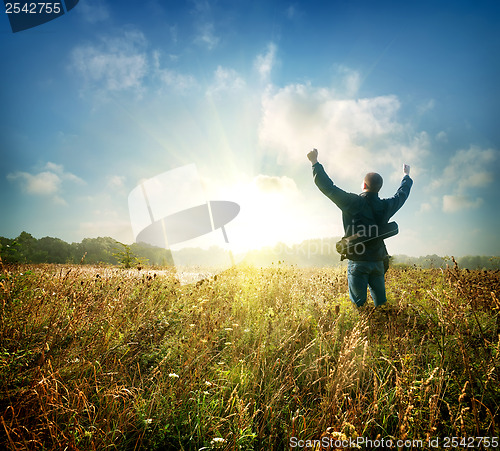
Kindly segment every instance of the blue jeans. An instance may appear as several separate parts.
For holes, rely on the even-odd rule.
[[[355,261],[349,260],[347,273],[350,299],[358,308],[365,304],[367,297],[367,288],[369,288],[375,307],[382,305],[387,301],[385,288],[384,267],[383,261]]]

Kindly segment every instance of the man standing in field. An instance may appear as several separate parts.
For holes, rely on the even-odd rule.
[[[409,177],[410,167],[404,163],[403,168],[404,175],[400,187],[392,198],[380,199],[378,193],[382,186],[383,180],[379,174],[373,172],[366,174],[362,184],[362,193],[358,195],[346,192],[336,186],[326,173],[323,167],[318,161],[318,151],[314,149],[306,155],[312,164],[314,181],[320,190],[341,209],[344,229],[345,237],[357,234],[361,236],[368,236],[388,223],[389,219],[402,207],[409,195],[413,180]],[[348,282],[350,299],[358,308],[365,304],[367,297],[367,287],[369,288],[375,307],[383,305],[386,301],[384,260],[388,259],[388,253],[382,238],[374,238],[347,251],[346,256],[348,260]]]

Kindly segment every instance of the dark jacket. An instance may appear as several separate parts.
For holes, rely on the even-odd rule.
[[[390,218],[402,207],[409,195],[413,181],[409,176],[405,175],[397,192],[392,198],[380,199],[378,193],[366,192],[359,194],[348,193],[337,187],[329,177],[320,163],[315,163],[313,167],[313,175],[315,183],[321,191],[341,209],[345,236],[349,236],[359,232],[367,234],[365,231],[387,224]],[[383,239],[374,239],[346,255],[349,260],[372,261],[383,260],[387,253]]]

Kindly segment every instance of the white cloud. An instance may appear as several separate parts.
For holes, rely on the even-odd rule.
[[[55,204],[63,206],[67,206],[68,204],[65,199],[58,195],[55,195],[52,199]]]
[[[119,36],[101,37],[97,43],[81,45],[73,49],[70,56],[70,69],[79,74],[85,80],[84,89],[96,90],[100,100],[106,100],[106,96],[101,95],[106,91],[114,92],[125,91],[131,91],[141,95],[149,88],[147,82],[153,80],[158,82],[160,93],[164,87],[173,89],[178,93],[184,93],[198,87],[198,83],[194,76],[182,73],[170,67],[166,67],[161,61],[161,51],[157,49],[147,51],[148,43],[143,33],[129,29]],[[170,63],[176,63],[180,56],[173,54],[168,54],[166,59]]]
[[[253,182],[260,191],[265,192],[293,192],[297,190],[297,187],[294,180],[288,177],[284,176],[280,177],[276,176],[271,176],[259,174],[259,175],[255,177]]]
[[[180,73],[172,69],[161,67],[160,58],[160,51],[155,50],[152,56],[153,60],[154,74],[160,81],[163,86],[174,88],[176,92],[187,92],[197,87],[197,81],[192,75]],[[178,58],[174,55],[169,55],[169,60],[174,61]]]
[[[400,177],[402,161],[412,164],[418,163],[428,152],[429,140],[426,133],[416,133],[408,126],[397,121],[397,114],[401,104],[396,96],[383,96],[356,100],[352,99],[339,98],[333,90],[304,84],[295,84],[274,91],[269,90],[263,100],[263,112],[259,132],[259,145],[270,154],[275,154],[279,163],[286,164],[303,164],[307,151],[314,147],[320,151],[320,160],[328,166],[334,166],[342,179],[347,179],[378,166],[392,165]]]
[[[341,66],[337,69],[342,76],[342,86],[344,91],[343,93],[346,98],[350,98],[355,96],[360,88],[361,82],[361,77],[358,71],[353,70],[350,68],[345,66]]]
[[[113,175],[108,177],[107,182],[107,186],[112,189],[116,190],[120,190],[124,189],[125,185],[125,177],[123,176]]]
[[[61,183],[61,178],[55,173],[47,171],[40,172],[36,174],[31,174],[26,172],[19,171],[7,174],[7,179],[12,182],[18,182],[23,190],[24,191],[29,194],[42,195],[50,195],[55,193],[59,190]]]
[[[88,86],[113,91],[130,90],[128,89],[141,90],[143,81],[148,71],[147,55],[144,50],[146,43],[146,39],[142,33],[135,31],[125,31],[121,37],[111,37],[101,38],[100,45],[82,45],[75,48],[71,55],[71,67],[84,78]]]
[[[483,200],[481,198],[471,199],[470,197],[458,195],[444,195],[443,198],[443,212],[453,213],[461,210],[468,209],[472,209],[479,208],[483,204]]]
[[[436,136],[436,141],[444,143],[447,143],[448,141],[448,137],[446,132],[444,131],[440,131]]]
[[[458,191],[462,192],[470,188],[479,187],[483,187],[493,181],[493,174],[491,170],[491,164],[498,159],[500,152],[493,149],[482,149],[472,145],[468,150],[458,150],[451,159],[449,164],[445,169],[443,175],[443,183],[452,184],[457,187]]]
[[[78,4],[77,12],[82,16],[85,21],[92,24],[104,21],[109,18],[109,9],[106,3],[102,0],[87,0]]]
[[[427,212],[432,211],[433,208],[431,204],[426,202],[425,202],[421,204],[419,211],[419,213],[423,213]]]
[[[53,173],[57,174],[61,179],[61,180],[65,180],[73,182],[79,184],[86,184],[83,180],[77,176],[71,173],[64,170],[64,166],[56,163],[49,162],[45,165],[44,169]]]
[[[269,81],[272,69],[276,63],[276,53],[277,49],[275,44],[270,43],[265,54],[258,55],[255,60],[254,65],[262,81],[267,82]]]
[[[435,103],[434,99],[430,99],[418,105],[417,106],[417,110],[418,114],[422,115],[435,108]]]
[[[163,85],[175,88],[176,92],[186,92],[196,87],[197,83],[196,79],[192,75],[186,74],[182,74],[173,70],[167,69],[163,69],[157,73]]]
[[[47,196],[51,196],[54,202],[61,204],[66,204],[60,193],[64,181],[69,181],[73,183],[82,184],[86,183],[82,179],[71,173],[64,171],[64,166],[49,162],[45,166],[42,171],[32,174],[27,172],[19,171],[7,174],[8,181],[18,183],[24,192],[31,195]]]
[[[431,185],[432,189],[444,188],[452,191],[443,196],[443,211],[448,212],[454,212],[466,209],[477,208],[482,205],[483,200],[479,197],[474,199],[471,190],[485,187],[491,184],[494,180],[493,164],[497,162],[500,158],[500,152],[493,149],[482,149],[476,146],[472,146],[468,149],[462,149],[458,151],[450,158],[449,163],[443,171],[442,176]]]
[[[205,46],[210,50],[214,49],[218,45],[220,38],[215,35],[214,29],[214,25],[211,23],[205,23],[199,27],[199,33],[195,40],[195,42],[199,43]]]
[[[214,49],[218,45],[220,38],[215,33],[215,27],[211,19],[213,15],[211,2],[207,0],[191,0],[193,7],[192,13],[196,18],[198,22],[197,27],[197,34],[194,39],[194,42],[210,50]]]
[[[246,85],[245,81],[235,70],[218,66],[214,74],[214,79],[211,85],[207,90],[207,95],[213,96],[221,92],[225,92],[230,91],[234,92],[243,89]]]

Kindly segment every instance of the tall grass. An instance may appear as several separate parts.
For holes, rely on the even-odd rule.
[[[9,449],[127,450],[138,449],[198,450],[203,449],[251,450],[289,450],[291,437],[309,442],[323,437],[417,439],[427,441],[435,437],[499,436],[500,380],[499,314],[500,276],[498,272],[471,272],[454,267],[447,270],[391,269],[387,274],[388,305],[378,309],[368,306],[358,311],[348,300],[345,272],[334,269],[301,269],[281,266],[265,269],[239,267],[193,285],[181,286],[169,270],[127,271],[109,267],[40,265],[34,266],[2,267],[0,278],[0,444]]]

